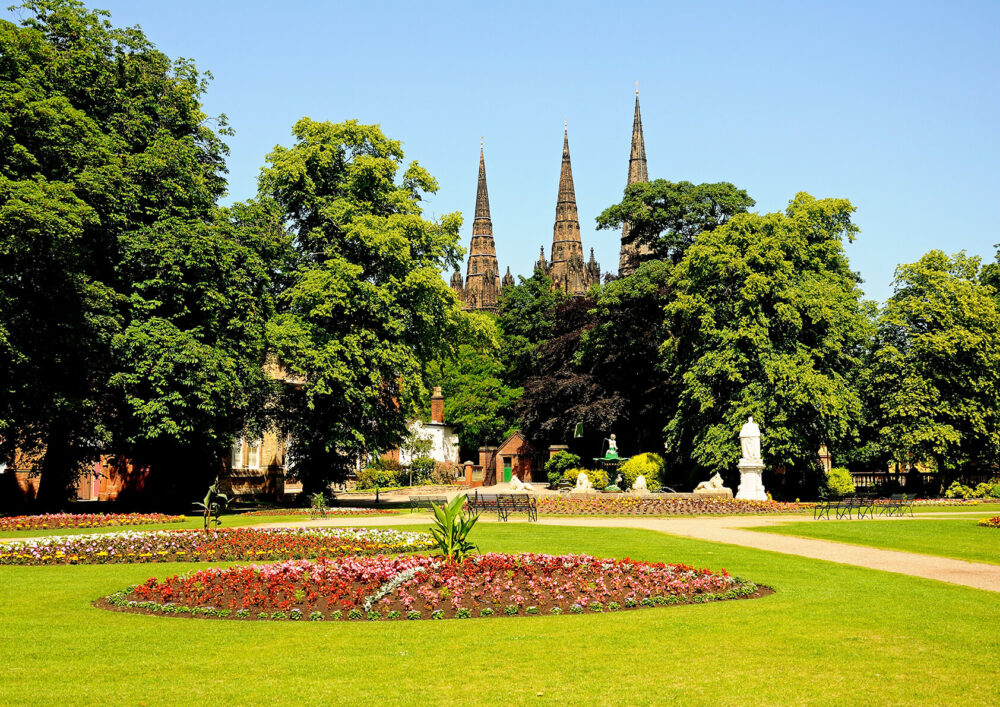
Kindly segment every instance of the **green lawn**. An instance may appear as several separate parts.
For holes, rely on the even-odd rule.
[[[998,595],[916,578],[634,530],[531,526],[511,523],[479,525],[476,540],[484,550],[578,552],[721,567],[774,587],[777,593],[764,599],[649,609],[614,614],[393,623],[230,622],[120,614],[92,608],[89,601],[132,583],[189,569],[194,565],[0,567],[0,703],[188,704],[468,703],[741,704],[799,704],[809,702],[860,702],[956,704],[1000,702],[996,664],[1000,643],[994,626]]]
[[[0,531],[0,539],[17,539],[57,535],[72,535],[117,532],[128,531],[197,528],[203,528],[203,516],[187,516],[185,521],[174,523],[148,524],[131,526],[122,526],[91,528],[65,528],[23,531]],[[221,527],[237,527],[276,522],[293,522],[311,520],[308,516],[297,515],[275,516],[226,515],[221,517],[222,523]],[[363,519],[363,515],[358,518]]]
[[[914,508],[914,514],[929,513],[981,513],[985,515],[997,515],[1000,511],[1000,503],[984,503],[972,506],[918,506]]]
[[[979,515],[941,519],[926,518],[893,520],[847,520],[796,522],[752,530],[826,540],[961,559],[971,561],[1000,564],[1000,530],[978,526]]]

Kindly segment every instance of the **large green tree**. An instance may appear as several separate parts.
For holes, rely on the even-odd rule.
[[[463,459],[477,459],[478,448],[485,445],[499,445],[516,426],[516,407],[523,390],[508,385],[505,381],[505,370],[497,351],[491,347],[461,344],[454,355],[433,362],[428,367],[428,386],[441,385],[444,398],[444,421],[454,426],[459,438]]]
[[[669,400],[674,412],[666,428],[669,459],[676,472],[696,465],[699,474],[718,471],[732,480],[739,455],[738,430],[751,414],[761,423],[766,465],[786,469],[794,484],[808,489],[818,481],[817,451],[822,443],[835,452],[856,433],[861,407],[857,381],[862,352],[871,331],[856,275],[850,270],[842,242],[858,232],[851,220],[852,206],[846,199],[817,199],[801,192],[791,201],[785,213],[741,214],[695,240],[674,270],[670,284],[675,296],[666,308],[669,334],[663,348],[665,365],[674,386]]]
[[[980,259],[960,253],[950,256],[935,249],[915,263],[900,266],[896,272],[893,294],[879,314],[877,339],[870,377],[870,394],[878,440],[892,458],[903,463],[934,462],[948,480],[970,464],[994,464],[1000,449],[1000,315],[993,288],[981,281]]]
[[[504,288],[499,299],[499,310],[497,321],[500,338],[501,353],[506,369],[507,380],[512,386],[520,387],[537,368],[537,350],[539,345],[551,338],[556,321],[555,316],[555,306],[568,297],[564,292],[554,287],[553,280],[537,268],[529,278],[520,277],[517,284]]]
[[[0,369],[6,381],[0,393],[1,454],[9,460],[16,449],[39,457],[42,501],[58,504],[80,466],[101,452],[121,453],[154,472],[150,478],[184,480],[187,471],[212,474],[220,456],[260,399],[263,323],[268,314],[269,244],[258,244],[258,230],[215,205],[225,188],[225,119],[213,124],[199,104],[208,80],[189,60],[172,60],[156,49],[138,28],[116,29],[102,12],[91,12],[73,0],[31,0],[20,7],[21,23],[0,22],[0,291]]]
[[[285,387],[280,423],[291,436],[290,470],[311,491],[345,475],[360,456],[396,447],[406,435],[406,419],[416,414],[423,391],[424,365],[450,350],[451,342],[463,340],[462,328],[473,325],[462,315],[457,298],[441,277],[441,271],[458,267],[460,214],[449,214],[434,222],[422,217],[421,196],[437,191],[437,181],[415,161],[404,167],[402,144],[383,135],[378,126],[351,121],[336,124],[303,118],[293,126],[294,145],[274,148],[259,179],[261,197],[275,201],[288,227],[294,249],[287,285],[278,296],[278,312],[268,328],[277,355],[297,384]]]
[[[623,241],[628,244],[647,246],[652,250],[651,259],[665,258],[677,263],[699,234],[708,232],[727,222],[736,214],[745,212],[756,203],[745,191],[728,182],[695,184],[685,181],[677,182],[657,179],[650,182],[627,185],[622,201],[604,210],[596,219],[598,229],[617,229],[629,223],[629,230]]]

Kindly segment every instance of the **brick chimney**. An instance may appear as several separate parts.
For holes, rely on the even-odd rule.
[[[442,424],[444,423],[444,398],[442,394],[442,388],[439,386],[434,386],[431,398],[431,423]]]

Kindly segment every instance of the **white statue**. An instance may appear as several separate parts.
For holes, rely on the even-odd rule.
[[[649,493],[646,481],[644,475],[639,475],[634,482],[631,489],[633,493],[642,494],[647,494]]]
[[[593,489],[592,484],[587,476],[585,472],[581,472],[577,478],[575,490],[578,492],[585,492]]]
[[[619,457],[616,439],[616,435],[611,433],[608,443],[608,449],[606,455],[607,458],[617,458]]]
[[[741,443],[742,455],[742,459],[747,461],[756,462],[762,461],[761,460],[760,429],[751,416],[742,427],[739,434]]]
[[[725,488],[722,478],[717,472],[709,481],[699,483],[695,490],[695,491],[708,490],[712,491],[717,490],[721,490]]]
[[[721,476],[717,473],[709,480],[698,484],[694,491],[695,494],[702,494],[710,496],[733,498],[732,491],[725,487]]]
[[[762,482],[762,474],[764,466],[761,455],[760,436],[760,429],[751,416],[740,430],[740,436],[742,456],[737,465],[741,475],[741,481],[736,495],[736,499],[763,501],[767,500],[767,494]]]
[[[512,476],[510,483],[510,487],[512,491],[528,491],[532,490],[532,485],[523,482],[516,476]]]

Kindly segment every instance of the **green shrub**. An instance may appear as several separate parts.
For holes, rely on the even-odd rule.
[[[846,468],[836,467],[826,473],[826,486],[831,496],[838,497],[842,497],[850,495],[854,493],[856,489],[850,472]]]
[[[370,467],[377,469],[393,471],[398,475],[406,469],[397,459],[380,457],[370,463]]]
[[[549,481],[550,486],[556,486],[563,477],[566,471],[573,468],[579,467],[581,461],[579,456],[564,451],[560,451],[551,457],[545,464],[544,469]]]
[[[643,453],[633,457],[621,465],[619,469],[622,479],[619,485],[624,490],[631,489],[639,475],[644,477],[648,488],[658,487],[662,482],[662,474],[664,462],[660,455],[653,453]]]
[[[976,493],[970,488],[955,480],[945,492],[945,498],[956,498],[969,499]]]
[[[462,467],[452,462],[435,462],[433,470],[430,477],[432,482],[437,485],[448,485],[456,483],[456,478],[461,472]]]
[[[417,457],[411,461],[409,470],[410,474],[409,478],[414,486],[431,482],[431,474],[432,474],[435,467],[435,461],[428,457]]]
[[[1000,498],[1000,483],[979,483],[972,492],[972,497],[985,499],[990,498]]]
[[[360,470],[357,475],[357,489],[389,488],[394,487],[399,485],[398,470],[380,468],[373,466]]]
[[[563,474],[563,478],[569,481],[575,485],[578,477],[581,473],[585,473],[590,482],[594,488],[600,490],[606,488],[609,483],[608,475],[605,471],[599,469],[595,470],[580,468],[573,468],[566,470]]]

